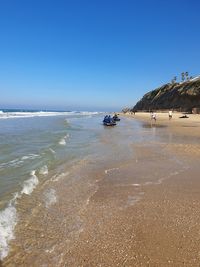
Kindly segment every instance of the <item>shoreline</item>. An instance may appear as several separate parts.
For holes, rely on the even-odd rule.
[[[171,153],[177,150],[173,146],[168,149],[167,145],[157,145],[144,146],[140,144],[138,147],[134,146],[137,157],[128,162],[118,166],[105,173],[98,183],[98,187],[96,191],[90,199],[84,215],[85,228],[74,245],[66,255],[65,259],[68,264],[72,266],[121,266],[139,266],[162,267],[171,266],[176,267],[185,266],[198,267],[200,258],[198,247],[199,241],[198,233],[200,203],[199,190],[200,183],[198,177],[198,162],[188,161],[186,156],[181,150],[181,156],[177,153],[172,157]]]
[[[3,266],[12,266],[13,262],[21,266],[37,266],[46,264],[53,267],[70,266],[112,267],[119,266],[148,266],[152,267],[181,266],[198,267],[200,259],[198,248],[199,241],[200,195],[199,167],[198,158],[200,154],[200,146],[194,137],[198,136],[193,127],[184,127],[198,125],[198,120],[194,124],[176,121],[174,116],[171,121],[157,114],[157,123],[151,127],[143,127],[138,122],[139,132],[143,139],[137,142],[130,141],[130,156],[114,162],[110,159],[106,164],[96,161],[83,162],[79,169],[74,168],[68,176],[64,177],[52,186],[50,193],[55,192],[58,201],[47,208],[44,214],[41,205],[39,210],[34,207],[34,224],[27,222],[25,228],[21,224],[18,228],[19,240],[13,240],[14,245],[10,254],[3,262]],[[134,138],[134,120],[122,120],[117,127],[103,131],[101,145],[113,147],[113,144],[121,145],[119,151],[125,156],[127,152],[122,135],[126,138]],[[150,126],[150,119],[148,114],[136,114],[134,118]],[[39,221],[37,216],[43,213]],[[172,142],[168,142],[168,138],[172,138]],[[149,142],[150,134],[153,138]],[[118,130],[122,131],[116,136]],[[73,177],[79,177],[76,181]],[[125,134],[123,124],[126,128]],[[169,127],[159,127],[161,125]],[[25,235],[23,240],[21,235]],[[102,152],[105,157],[105,151]],[[117,155],[108,155],[117,157]]]
[[[195,144],[181,143],[156,143],[134,145],[135,157],[127,163],[112,170],[99,181],[97,191],[91,198],[87,209],[84,215],[86,227],[80,236],[73,249],[66,256],[67,263],[71,263],[71,259],[76,259],[74,266],[78,265],[85,266],[137,266],[164,267],[169,266],[178,267],[182,266],[193,267],[199,267],[200,256],[198,248],[199,240],[198,235],[199,231],[200,199],[200,188],[198,159],[195,157],[200,155],[200,146]],[[159,113],[156,125],[165,125],[169,131],[179,136],[187,135],[191,138],[199,134],[194,132],[193,127],[198,125],[198,119],[186,122],[178,120],[179,113],[169,122],[168,118],[161,118]],[[138,114],[133,118],[150,124],[149,116],[142,114]]]

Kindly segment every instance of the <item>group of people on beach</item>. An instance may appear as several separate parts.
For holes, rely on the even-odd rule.
[[[153,110],[150,114],[151,120],[154,120],[156,123],[157,116],[156,112],[153,112]],[[172,118],[172,110],[169,110],[168,114],[169,118],[170,121]]]

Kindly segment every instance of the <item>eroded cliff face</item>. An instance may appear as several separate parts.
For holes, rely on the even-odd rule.
[[[132,108],[128,111],[145,110],[147,111],[152,110],[163,110],[170,109],[182,111],[191,112],[195,108],[200,108],[200,76],[198,78],[188,81],[181,83],[170,84],[166,84],[144,95],[140,101],[138,101],[136,105]]]

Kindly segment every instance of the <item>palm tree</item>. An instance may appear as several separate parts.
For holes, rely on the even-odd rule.
[[[189,73],[187,72],[185,72],[185,76],[187,81],[189,80]]]
[[[184,82],[185,78],[185,73],[183,72],[182,71],[181,76],[182,82]]]

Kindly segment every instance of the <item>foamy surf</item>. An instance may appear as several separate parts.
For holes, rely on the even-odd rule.
[[[74,111],[65,111],[61,112],[57,111],[37,111],[33,112],[29,111],[18,111],[14,112],[10,111],[8,112],[0,111],[0,119],[7,119],[22,118],[39,117],[59,116],[72,116],[76,115],[81,116],[96,115],[101,113],[99,112],[90,112],[84,111],[80,112]]]
[[[49,148],[49,151],[53,154],[57,153],[51,148]]]
[[[39,174],[41,175],[45,175],[44,176],[48,175],[48,169],[47,165],[42,166],[39,170]]]
[[[34,154],[30,154],[26,156],[22,156],[21,158],[17,158],[0,164],[0,169],[8,168],[13,167],[13,168],[15,167],[19,167],[23,166],[24,162],[24,161],[28,160],[32,159],[30,160],[40,157],[40,155]]]
[[[14,239],[14,229],[17,223],[17,211],[15,206],[16,204],[17,199],[22,197],[23,194],[30,195],[33,191],[39,182],[38,178],[35,174],[36,170],[34,170],[30,173],[31,177],[28,180],[24,181],[23,187],[20,193],[15,193],[13,199],[9,202],[7,206],[4,210],[0,211],[0,259],[2,260],[8,255],[9,249],[9,241],[13,239]],[[54,201],[53,197],[51,201],[51,202]]]
[[[60,145],[66,145],[66,141],[63,137],[59,142]]]
[[[31,177],[28,180],[24,181],[23,188],[21,192],[21,194],[23,194],[30,195],[39,182],[38,178],[35,174],[36,171],[34,170],[30,172]]]
[[[40,155],[36,154],[29,154],[27,155],[22,157],[21,160],[34,159],[40,157]]]
[[[7,207],[2,211],[0,211],[0,259],[2,260],[8,255],[9,249],[9,241],[13,239],[14,239],[14,229],[17,223],[17,212],[15,206],[14,207],[15,201],[15,197],[14,199],[10,201]]]
[[[60,138],[59,144],[62,145],[66,145],[66,141],[69,137],[69,134],[65,135],[61,140]]]

